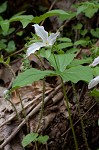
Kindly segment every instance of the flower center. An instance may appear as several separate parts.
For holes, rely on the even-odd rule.
[[[49,45],[49,43],[50,42],[46,41],[46,45]]]

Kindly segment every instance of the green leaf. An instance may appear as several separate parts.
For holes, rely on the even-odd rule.
[[[85,16],[89,17],[87,18],[92,18],[94,15],[98,10],[98,8],[94,7],[87,7],[89,8],[85,10]]]
[[[57,47],[60,49],[62,49],[73,46],[73,43],[60,43],[62,44],[58,44]]]
[[[80,60],[76,59],[71,62],[69,66],[70,67],[78,66],[79,65],[86,64],[87,62],[87,64],[91,63],[92,59],[90,58],[85,58],[87,59],[82,59]]]
[[[85,13],[85,16],[89,18],[93,17],[93,16],[99,9],[99,3],[98,2],[94,3],[96,2],[89,2],[88,1],[81,3],[81,4],[77,9],[77,14],[81,13],[81,12]]]
[[[46,57],[46,58],[50,57],[51,53],[51,49],[49,48],[46,50],[42,48],[40,51],[40,56],[42,57]]]
[[[8,42],[8,46],[5,50],[10,53],[11,52],[15,51],[16,49],[15,42],[13,40]]]
[[[94,76],[99,76],[99,67],[97,65],[94,69],[93,67]]]
[[[12,17],[12,19],[11,17],[9,21],[11,22],[16,21],[20,21],[22,24],[24,29],[29,23],[31,23],[34,17],[31,15],[16,15]]]
[[[58,10],[54,10],[48,11],[48,12],[44,14],[39,16],[40,17],[34,17],[32,21],[35,23],[39,23],[38,24],[43,20],[44,20],[49,17],[53,16],[66,15],[70,15],[64,11],[60,9],[56,9]]]
[[[9,20],[5,19],[7,20],[4,20],[0,21],[0,23],[1,27],[4,32],[8,32],[9,28],[10,25]]]
[[[4,3],[0,5],[0,13],[4,13],[2,12],[6,11],[7,7],[7,1],[4,2]]]
[[[3,19],[1,15],[0,17],[0,21],[4,20]]]
[[[76,83],[81,80],[83,81],[90,82],[90,81],[93,77],[93,74],[91,68],[88,66],[78,66],[70,68],[65,71],[61,73],[62,72],[59,73],[63,80],[68,81],[72,81],[70,82]]]
[[[88,30],[86,29],[82,30],[80,30],[80,34],[84,36],[88,33]]]
[[[73,27],[74,29],[79,30],[84,26],[80,23],[77,24],[77,25]]]
[[[59,15],[59,19],[63,21],[65,20],[69,20],[76,16],[76,12],[68,12],[65,14],[61,14]]]
[[[75,42],[74,45],[79,46],[77,45],[82,45],[83,46],[88,45],[90,41],[84,40],[79,40]]]
[[[77,15],[80,14],[80,13],[85,11],[88,7],[87,5],[82,5],[78,7],[77,10]]]
[[[99,97],[99,90],[95,89],[94,89],[90,92],[90,96],[92,96]]]
[[[44,144],[48,141],[49,137],[50,136],[44,135],[46,136],[42,136],[42,135],[38,137],[37,141],[43,144]]]
[[[74,47],[66,51],[66,54],[72,54],[80,51],[80,49],[76,48],[74,48]]]
[[[64,38],[60,38],[56,39],[59,41],[66,42],[71,42],[71,39],[70,38],[62,37]]]
[[[0,40],[0,50],[7,48],[6,47],[6,45],[4,41],[2,40]]]
[[[29,84],[31,84],[35,81],[37,81],[44,78],[44,77],[52,74],[52,75],[56,73],[53,71],[46,71],[48,70],[43,71],[32,68],[30,69],[29,69],[24,72],[19,74],[16,78],[13,83],[13,86],[11,87],[21,87],[25,86]]]
[[[94,29],[91,29],[91,33],[94,37],[99,38],[99,28],[96,28],[96,32]]]
[[[37,140],[38,133],[31,133],[27,135],[23,138],[22,142],[22,146],[25,147],[31,143],[32,142],[38,141]]]
[[[57,55],[53,54],[55,55],[51,54],[50,57],[47,58],[47,59],[55,69],[61,71],[59,72],[63,72],[70,63],[71,63],[75,56],[75,54],[61,54]]]

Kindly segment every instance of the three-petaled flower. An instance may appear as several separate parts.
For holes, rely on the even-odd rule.
[[[99,82],[99,76],[96,76],[95,78],[90,81],[88,85],[88,89],[90,89],[97,85]],[[93,66],[93,67],[99,64],[99,56],[96,58],[95,58],[93,62],[91,62],[93,63],[88,66]]]
[[[91,62],[93,63],[88,66],[93,66],[93,67],[99,64],[99,56],[96,58],[95,58],[93,62]]]
[[[27,56],[28,56],[38,50],[42,47],[47,47],[52,46],[55,42],[57,37],[59,36],[60,32],[52,33],[48,36],[48,32],[46,31],[45,30],[43,26],[39,26],[38,24],[34,24],[33,27],[34,25],[35,31],[38,37],[39,36],[41,38],[42,42],[38,42],[31,44],[27,50]]]
[[[90,81],[90,83],[88,85],[88,89],[90,89],[97,85],[99,82],[99,76],[96,77]]]

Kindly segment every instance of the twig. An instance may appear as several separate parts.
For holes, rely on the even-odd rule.
[[[16,117],[16,114],[14,112],[11,117],[8,119],[6,120],[8,121],[3,122],[0,126],[0,128],[4,125],[8,123],[10,121]],[[41,95],[40,93],[38,97],[37,97],[32,101],[27,104],[24,108],[25,109],[33,104],[34,102],[35,101],[41,97]],[[18,111],[18,113],[19,115],[22,111],[22,109]]]
[[[5,141],[0,145],[0,149],[2,150],[6,144],[10,142],[12,138],[16,137],[15,136],[20,130],[24,125],[26,123],[26,119],[27,120],[32,116],[36,114],[39,110],[41,108],[42,102],[40,102],[27,116],[26,117],[19,125],[12,133],[6,140],[5,138]],[[47,96],[44,100],[44,104],[46,104],[49,100],[50,99],[55,95],[62,86],[63,85],[60,85],[56,87],[54,91],[49,94],[49,96]]]

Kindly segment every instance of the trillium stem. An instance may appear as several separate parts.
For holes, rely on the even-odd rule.
[[[75,144],[75,149],[78,150],[78,145],[75,133],[72,121],[70,107],[69,109],[69,104],[67,96],[65,89],[64,83],[62,78],[60,76],[61,80],[61,81],[63,89],[64,98],[66,102],[68,112],[69,116],[70,124],[72,131]],[[54,58],[56,65],[58,71],[59,71],[57,63],[53,50],[53,47],[52,50]]]
[[[66,92],[65,88],[62,77],[61,79],[63,90],[64,98],[66,102],[68,112],[69,116],[70,124],[72,131],[75,144],[75,149],[78,150],[78,143],[76,138],[75,131],[74,129],[72,120],[71,116],[71,112],[69,106],[69,104]]]
[[[16,115],[17,118],[20,123],[20,117],[15,106],[11,100],[9,99],[11,98],[5,98],[12,106]]]
[[[76,101],[78,105],[78,110],[79,116],[81,119],[80,120],[82,131],[82,135],[85,142],[86,150],[90,150],[87,140],[86,133],[85,131],[83,119],[81,115],[80,105],[79,100],[77,96],[77,94],[76,89],[74,84],[72,82],[72,86],[75,98],[76,98]]]
[[[40,127],[41,121],[43,114],[44,108],[44,104],[45,92],[45,79],[43,79],[43,83],[42,88],[43,86],[42,93],[42,103],[40,112],[39,121],[36,131],[37,132]]]
[[[43,78],[42,92],[42,103],[40,112],[39,116],[39,120],[38,125],[36,129],[36,131],[37,133],[40,127],[43,114],[44,110],[44,105],[45,91],[45,78]],[[35,55],[39,60],[41,63],[41,69],[44,70],[44,66],[41,59],[38,55],[35,54]],[[35,142],[35,146],[36,150],[38,150],[38,146],[37,142]]]
[[[41,121],[43,114],[44,109],[44,105],[45,91],[45,78],[43,78],[42,92],[42,102],[40,114],[39,118],[39,122],[36,130],[36,133],[40,127]],[[40,57],[39,56],[35,54],[35,55],[39,60],[41,63],[41,69],[44,70],[44,66]]]
[[[29,134],[29,124],[27,119],[26,118],[26,111],[23,104],[19,91],[17,93],[19,98],[22,109],[22,113],[24,118],[25,118],[27,127],[27,131]]]
[[[9,69],[11,72],[14,78],[16,77],[14,76],[16,76],[14,71],[10,65],[8,64],[3,63],[9,68]]]

